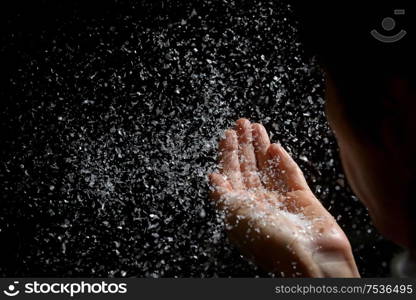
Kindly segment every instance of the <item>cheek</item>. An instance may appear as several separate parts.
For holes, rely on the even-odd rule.
[[[376,217],[377,204],[372,196],[371,189],[368,188],[371,184],[367,182],[369,175],[365,172],[364,163],[358,156],[353,154],[353,149],[349,149],[346,147],[340,149],[340,153],[341,159],[345,174],[347,178],[349,184],[354,193],[358,198],[368,209],[373,219]]]
[[[338,125],[338,124],[342,124],[342,114],[341,101],[339,101],[338,96],[332,83],[332,81],[327,78],[325,93],[325,112],[327,120],[331,128],[336,132],[339,130]]]
[[[325,112],[328,123],[330,127],[333,131],[338,141],[338,143],[342,141],[346,131],[347,131],[346,125],[347,121],[345,118],[345,114],[341,106],[336,99],[327,95],[325,105]]]
[[[359,199],[372,211],[374,207],[374,204],[369,196],[366,183],[366,175],[363,169],[365,160],[363,160],[361,151],[356,151],[359,147],[359,143],[356,137],[348,125],[349,124],[342,101],[341,102],[338,98],[331,84],[327,85],[325,109],[327,120],[336,137],[338,145],[340,149],[340,154],[343,167],[349,183],[352,189]]]
[[[367,206],[371,205],[368,200],[364,192],[365,188],[365,184],[363,180],[361,157],[359,152],[355,153],[358,147],[357,141],[352,131],[348,126],[349,122],[345,116],[345,111],[335,97],[334,93],[327,92],[327,99],[325,109],[328,122],[335,135],[340,151],[340,155],[343,167],[349,183],[354,192]]]
[[[325,107],[325,112],[326,118],[328,122],[328,123],[332,130],[335,130],[334,125],[333,114],[332,112],[333,110],[331,106],[330,100],[326,96]]]
[[[354,192],[359,198],[362,202],[366,202],[365,201],[361,194],[360,196],[359,180],[356,180],[358,174],[356,174],[356,170],[354,166],[352,161],[351,161],[347,151],[346,150],[341,148],[340,151],[340,155],[344,172],[347,178],[349,184]]]

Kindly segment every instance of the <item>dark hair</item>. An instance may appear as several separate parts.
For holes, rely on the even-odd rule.
[[[301,38],[308,52],[316,56],[321,64],[332,78],[341,97],[348,100],[346,104],[348,116],[356,127],[361,128],[377,126],[377,122],[384,109],[380,102],[391,93],[391,83],[393,79],[400,79],[413,83],[415,76],[415,63],[416,55],[414,42],[416,37],[416,32],[412,32],[415,18],[406,11],[406,4],[411,1],[395,1],[394,7],[381,2],[372,2],[352,0],[344,1],[328,1],[317,0],[313,1],[293,1],[295,12],[298,16]],[[385,35],[389,34],[383,28],[381,22],[386,17],[390,17],[396,20],[396,25],[391,34],[395,34],[402,29],[407,30],[407,34],[399,41],[394,43],[384,43],[374,38],[370,33],[374,29]],[[404,14],[395,15],[395,9],[404,9]]]

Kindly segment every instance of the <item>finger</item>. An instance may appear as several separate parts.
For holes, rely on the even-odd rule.
[[[211,194],[211,199],[217,202],[227,193],[233,190],[232,186],[224,176],[220,174],[216,173],[211,173],[213,174],[209,174],[209,180],[212,187]]]
[[[231,184],[234,189],[239,190],[244,189],[244,186],[240,169],[240,165],[238,155],[238,141],[236,132],[229,129],[225,131],[225,137],[221,140],[219,144],[220,160],[220,165],[223,175],[227,176]]]
[[[272,167],[277,168],[277,170],[279,175],[278,179],[282,181],[289,190],[289,191],[304,190],[309,190],[307,183],[301,170],[296,163],[292,158],[285,150],[281,145],[277,144],[272,144],[268,149],[268,155],[271,162],[278,160],[277,161],[279,162]]]
[[[263,170],[266,168],[268,159],[267,154],[268,147],[270,146],[270,142],[269,137],[266,130],[263,125],[257,123],[253,124],[252,123],[253,142],[255,155],[256,155],[257,166],[259,170]]]
[[[215,202],[216,208],[226,213],[228,221],[232,219],[239,215],[244,215],[243,209],[249,204],[246,202],[252,202],[252,199],[247,199],[247,196],[244,191],[239,190],[239,191],[234,190],[231,184],[226,177],[220,174],[216,173],[209,174],[210,186],[211,184],[210,198]]]
[[[239,145],[240,147],[239,155],[240,163],[240,167],[244,182],[247,188],[251,188],[260,187],[261,183],[258,172],[257,165],[256,157],[254,151],[252,131],[251,123],[246,119],[242,118],[237,121],[236,124]]]

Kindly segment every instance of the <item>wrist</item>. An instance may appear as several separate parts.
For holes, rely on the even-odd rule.
[[[360,277],[352,252],[351,247],[348,240],[345,240],[344,242],[330,249],[320,250],[316,251],[313,255],[313,260],[317,267],[318,275],[313,277],[341,277],[343,278]]]

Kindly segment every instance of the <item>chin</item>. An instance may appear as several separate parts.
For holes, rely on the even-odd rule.
[[[374,225],[383,236],[389,240],[403,247],[410,249],[415,249],[416,244],[415,243],[414,231],[411,222],[406,218],[393,213],[388,211],[380,214],[373,213],[372,211],[368,211]]]

